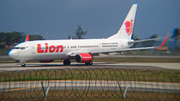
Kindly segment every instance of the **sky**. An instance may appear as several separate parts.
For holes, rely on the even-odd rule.
[[[88,31],[84,38],[90,38],[88,39],[97,38],[106,38],[116,33],[119,29],[132,5],[133,3],[138,3],[138,6],[133,33],[139,37],[140,39],[144,39],[149,37],[155,34],[159,34],[159,37],[164,37],[168,34],[172,34],[175,28],[180,28],[180,0],[0,0],[0,32],[5,32],[18,31],[23,32],[26,34],[38,34],[42,35],[45,39],[67,39],[68,35],[74,35],[78,25],[81,25],[84,31]]]

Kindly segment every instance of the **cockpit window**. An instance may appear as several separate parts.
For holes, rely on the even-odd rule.
[[[20,49],[20,47],[14,47],[14,49]]]
[[[24,47],[14,47],[14,49],[22,49],[22,50],[26,48]]]
[[[25,47],[20,47],[20,49],[25,49]]]

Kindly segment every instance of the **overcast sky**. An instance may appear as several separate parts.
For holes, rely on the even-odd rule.
[[[17,31],[24,32],[27,34],[40,34],[47,39],[63,39],[67,38],[68,34],[71,35],[75,35],[75,31],[80,24],[83,29],[84,30],[89,32],[85,36],[85,38],[101,38],[105,37],[106,38],[116,33],[119,29],[127,14],[133,3],[138,3],[137,15],[136,16],[134,29],[133,33],[139,36],[138,37],[142,39],[150,37],[153,34],[158,34],[162,37],[167,35],[168,33],[172,33],[175,28],[180,28],[180,0],[0,0],[0,32],[6,32]]]

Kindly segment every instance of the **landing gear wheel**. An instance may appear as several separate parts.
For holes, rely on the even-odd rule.
[[[72,62],[68,59],[65,59],[63,62],[64,65],[70,65],[71,63]]]
[[[90,62],[86,62],[85,65],[92,65],[93,63],[93,61],[88,61]]]
[[[21,67],[26,67],[26,65],[27,64],[23,63],[22,62]]]

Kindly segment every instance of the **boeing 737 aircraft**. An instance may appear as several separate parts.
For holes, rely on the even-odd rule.
[[[10,57],[16,60],[20,60],[21,64],[22,67],[26,66],[25,62],[31,60],[35,60],[41,62],[51,62],[55,59],[60,59],[64,60],[63,63],[65,65],[70,65],[71,63],[70,59],[74,59],[77,62],[84,63],[87,65],[91,65],[93,64],[92,60],[94,56],[99,54],[100,53],[108,53],[122,51],[132,50],[149,49],[153,49],[157,47],[154,47],[148,47],[134,48],[130,48],[133,44],[137,42],[142,42],[140,41],[135,41],[131,39],[136,12],[137,6],[137,4],[133,4],[131,8],[122,25],[117,33],[113,35],[106,39],[87,39],[59,40],[46,40],[32,41],[28,41],[26,38],[26,41],[21,43],[17,45],[8,53]],[[159,47],[163,46],[167,40],[169,36],[170,35],[168,35],[161,45]]]

